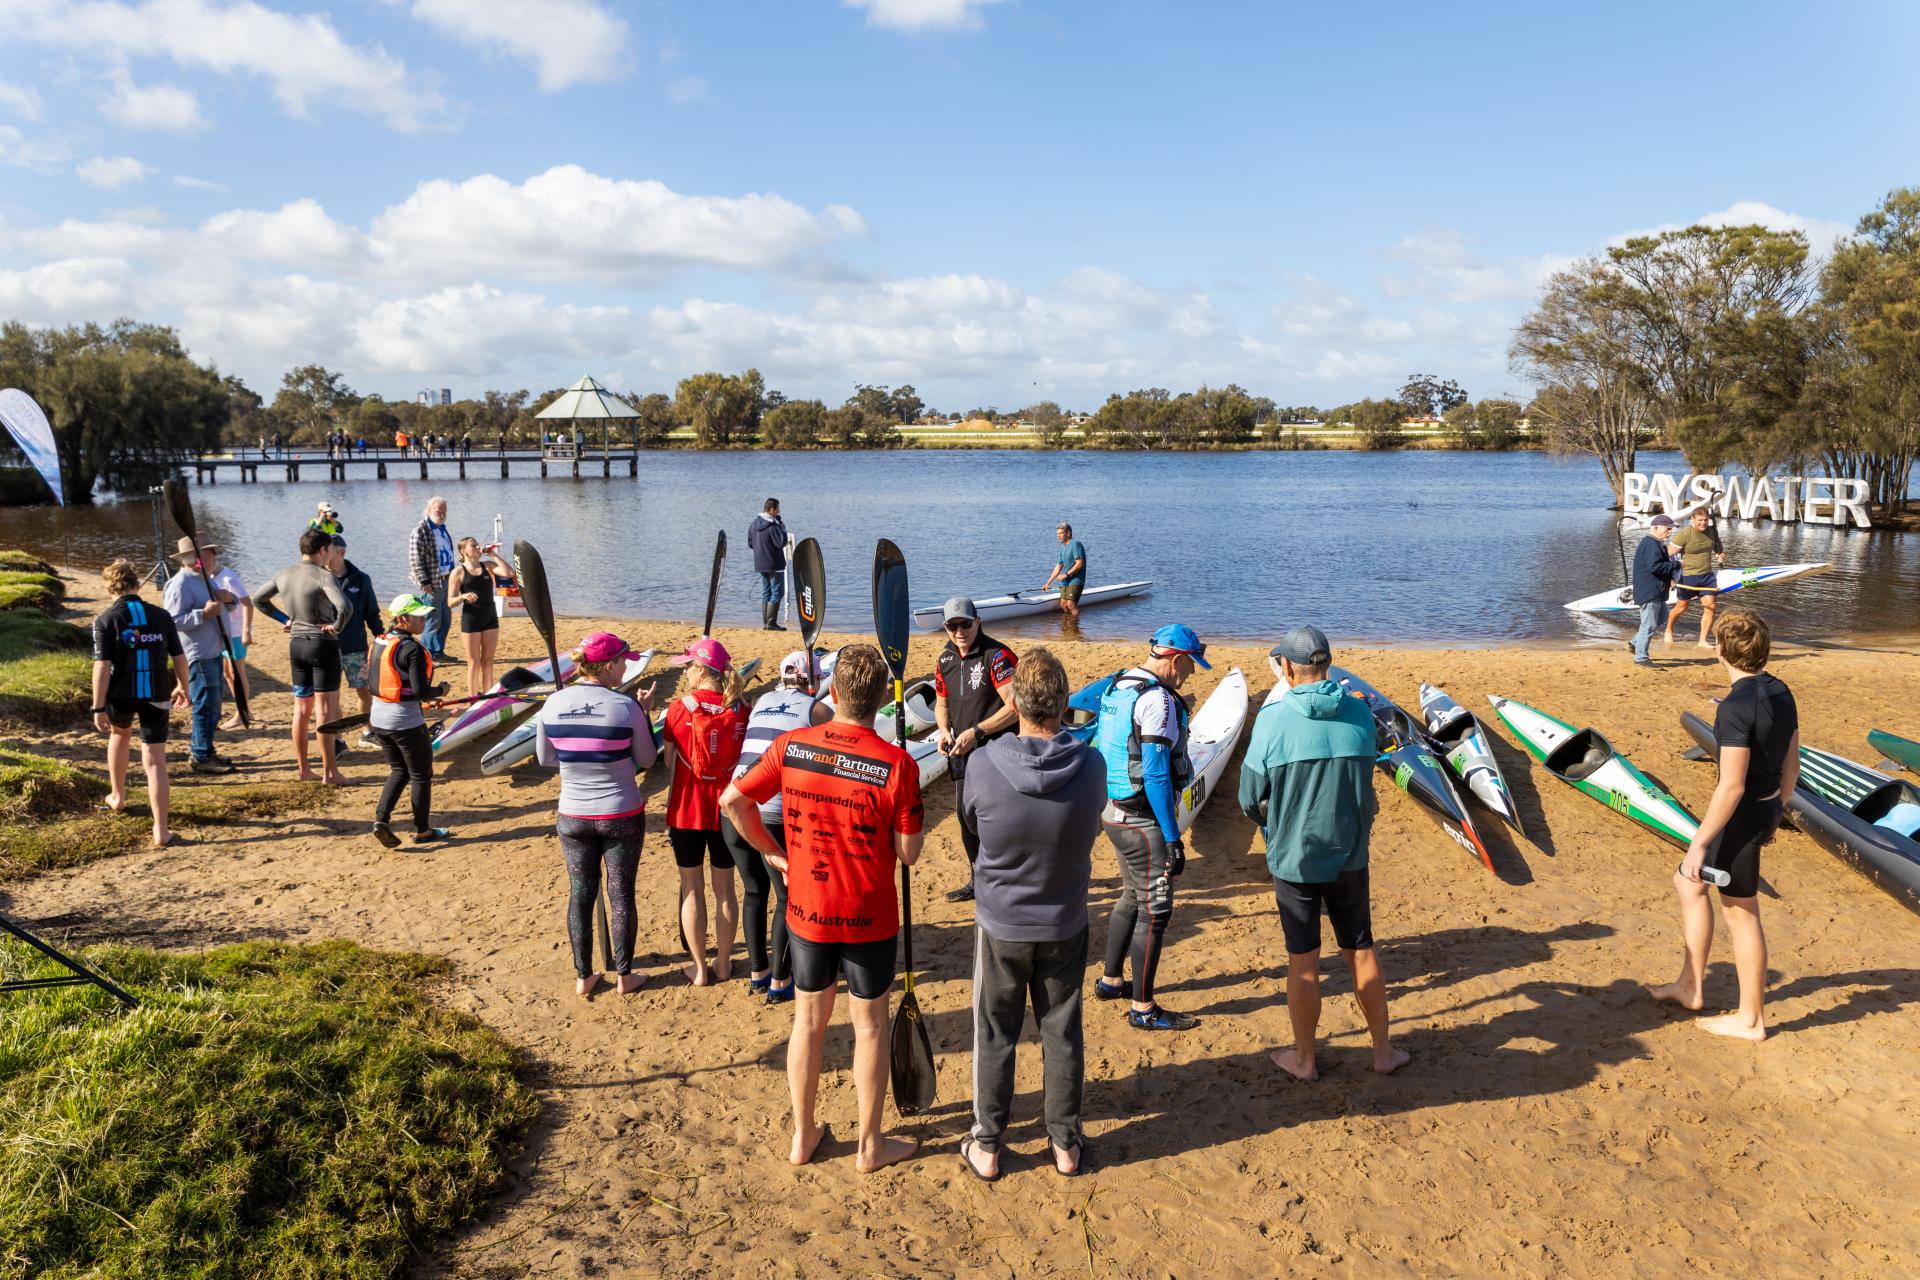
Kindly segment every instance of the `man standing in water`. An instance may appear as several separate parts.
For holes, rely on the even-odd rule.
[[[768,498],[761,513],[757,514],[750,523],[747,538],[754,560],[754,565],[762,580],[761,603],[764,630],[785,630],[778,620],[784,593],[788,534],[780,513],[780,505],[777,499]]]
[[[971,873],[979,855],[980,839],[966,802],[967,757],[994,738],[1011,731],[1017,719],[1012,687],[1017,660],[1012,650],[983,632],[973,600],[956,596],[945,603],[943,625],[950,639],[937,658],[935,674],[935,712],[939,749],[949,757],[949,771],[955,783],[954,807],[969,868],[969,882],[947,895],[950,902],[973,901],[975,894]]]
[[[1668,545],[1681,558],[1675,593],[1677,602],[1665,623],[1665,644],[1673,644],[1675,624],[1696,597],[1702,600],[1701,630],[1697,643],[1701,649],[1710,649],[1718,594],[1711,590],[1688,590],[1692,587],[1714,588],[1717,581],[1716,568],[1724,563],[1725,555],[1717,532],[1710,527],[1710,513],[1704,505],[1692,511],[1688,527],[1674,533]]]
[[[1679,569],[1679,563],[1670,553],[1667,545],[1675,524],[1671,516],[1662,513],[1652,518],[1648,534],[1636,548],[1631,574],[1631,592],[1633,602],[1640,612],[1639,628],[1631,645],[1636,665],[1651,665],[1649,649],[1654,634],[1660,629],[1666,618],[1670,584]]]
[[[1061,547],[1056,563],[1042,589],[1048,589],[1057,579],[1061,584],[1061,610],[1069,620],[1077,621],[1079,614],[1079,601],[1086,581],[1086,554],[1084,546],[1073,534],[1070,524],[1064,522],[1057,526],[1056,535]]]
[[[795,1121],[789,1161],[800,1166],[810,1162],[826,1132],[814,1117],[823,1046],[839,979],[844,974],[851,1000],[854,1029],[854,1077],[860,1114],[856,1168],[867,1173],[911,1157],[918,1143],[883,1134],[888,1081],[889,992],[894,975],[899,917],[893,867],[917,863],[922,845],[923,811],[916,764],[905,750],[880,738],[870,723],[886,695],[890,673],[877,647],[858,643],[841,650],[834,672],[835,716],[826,724],[792,730],[776,738],[753,767],[724,791],[719,806],[737,830],[788,882],[788,919],[797,1002],[786,1067]],[[781,794],[787,839],[784,851],[766,829],[757,806]]]

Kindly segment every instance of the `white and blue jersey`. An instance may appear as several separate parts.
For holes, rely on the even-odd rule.
[[[548,698],[537,716],[536,757],[542,765],[560,768],[561,788],[558,810],[562,816],[590,819],[626,817],[643,812],[644,803],[636,775],[654,762],[657,751],[654,736],[639,702],[625,693],[596,684],[582,683],[565,687]]]
[[[1102,697],[1095,741],[1105,764],[1109,805],[1132,823],[1156,823],[1167,841],[1178,840],[1177,797],[1192,778],[1186,705],[1148,670],[1135,667],[1118,675]]]
[[[773,741],[786,732],[810,726],[817,697],[804,691],[782,687],[769,691],[758,699],[749,714],[745,739],[733,777],[737,779],[759,760]],[[770,826],[783,822],[781,793],[777,788],[771,798],[759,806],[762,822]]]

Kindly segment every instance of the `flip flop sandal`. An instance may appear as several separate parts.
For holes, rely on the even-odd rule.
[[[1075,1162],[1075,1167],[1070,1171],[1061,1170],[1056,1158],[1053,1163],[1054,1172],[1061,1178],[1078,1178],[1086,1172],[1088,1161],[1088,1145],[1084,1137],[1074,1144],[1078,1151],[1078,1157]],[[1049,1153],[1052,1157],[1057,1150],[1050,1145]]]
[[[975,1165],[968,1154],[971,1149],[979,1149],[979,1144],[973,1137],[962,1137],[959,1147],[959,1154],[961,1162],[973,1177],[984,1182],[991,1183],[999,1181],[1004,1171],[998,1168],[992,1175],[982,1174]]]

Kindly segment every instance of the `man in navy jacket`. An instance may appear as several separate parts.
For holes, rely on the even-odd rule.
[[[1667,615],[1670,585],[1679,568],[1679,561],[1671,555],[1667,543],[1673,532],[1674,520],[1663,512],[1652,519],[1649,532],[1636,549],[1632,570],[1632,600],[1640,612],[1640,625],[1633,642],[1634,662],[1639,665],[1652,665],[1648,647],[1654,635],[1664,627]]]
[[[762,598],[763,630],[786,630],[777,622],[784,595],[784,572],[787,566],[786,546],[788,535],[780,514],[780,505],[777,499],[768,498],[762,512],[755,516],[749,527],[747,538],[754,557],[754,567],[762,579]]]

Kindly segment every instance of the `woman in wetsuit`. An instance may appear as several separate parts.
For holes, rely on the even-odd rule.
[[[466,536],[457,545],[458,562],[448,578],[448,600],[461,602],[461,629],[465,643],[467,694],[476,696],[492,688],[495,681],[493,671],[500,621],[495,595],[496,585],[509,585],[514,581],[512,570],[489,549],[482,549],[476,538]]]

